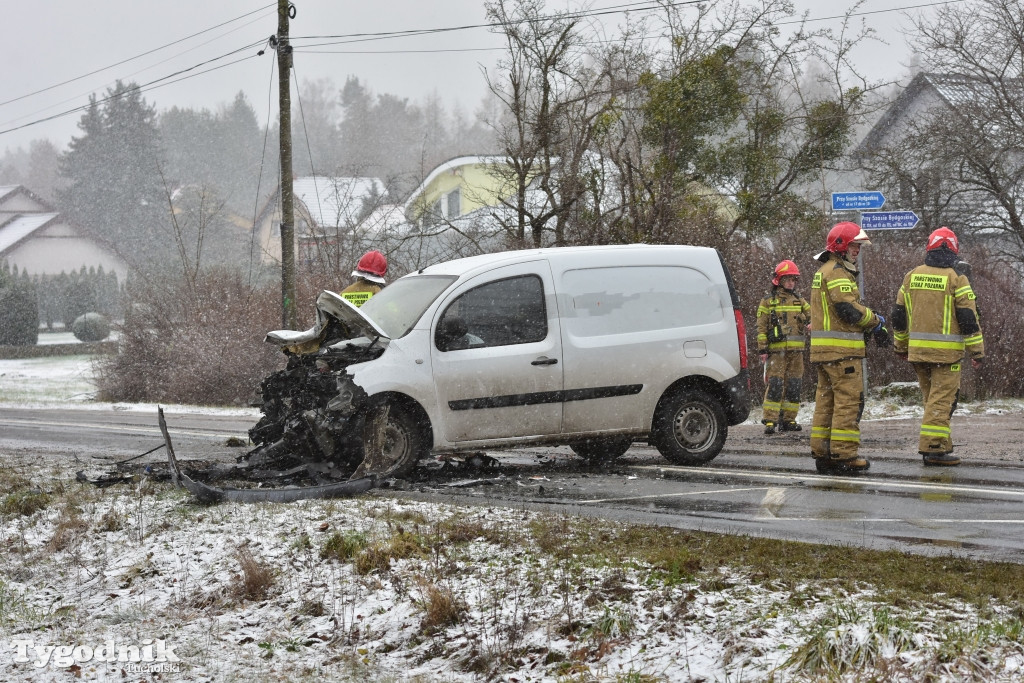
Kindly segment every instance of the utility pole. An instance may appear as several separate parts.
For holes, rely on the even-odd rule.
[[[281,217],[280,232],[281,237],[282,301],[282,324],[287,329],[296,329],[296,318],[294,210],[290,102],[290,78],[292,62],[292,48],[289,42],[289,20],[294,8],[288,0],[278,0],[278,24],[277,43],[279,74],[279,111]]]

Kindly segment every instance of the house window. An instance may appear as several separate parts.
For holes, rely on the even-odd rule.
[[[446,196],[446,211],[445,216],[450,219],[452,219],[461,215],[461,196],[460,189],[456,188]]]

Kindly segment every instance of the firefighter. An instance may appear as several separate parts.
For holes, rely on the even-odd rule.
[[[923,398],[924,414],[919,434],[919,450],[925,466],[957,466],[961,460],[953,454],[950,425],[952,413],[956,408],[961,378],[961,364],[966,352],[975,368],[979,367],[984,356],[984,345],[975,296],[959,256],[958,238],[948,227],[940,227],[931,233],[928,239],[924,264],[909,271],[900,286],[891,316],[894,334],[894,350],[899,357],[910,361],[917,375]]]
[[[766,436],[775,433],[776,427],[781,431],[801,431],[802,427],[795,421],[799,407],[803,371],[804,333],[810,321],[810,304],[794,291],[800,274],[797,264],[790,260],[783,260],[775,267],[770,292],[760,301],[757,311],[757,349],[765,369],[766,392],[764,397],[762,422]]]
[[[368,299],[381,290],[386,283],[385,276],[387,272],[387,261],[383,254],[375,249],[365,253],[359,260],[355,269],[352,274],[357,279],[339,293],[342,297],[357,307],[361,307]]]
[[[861,246],[871,244],[866,234],[855,222],[839,222],[828,232],[825,250],[814,257],[823,264],[814,275],[811,287],[811,317],[810,362],[816,365],[817,383],[816,402],[811,431],[811,450],[819,473],[852,474],[868,470],[870,463],[858,455],[860,436],[859,425],[864,405],[862,361],[866,354],[866,336],[872,333],[882,335],[884,319],[862,304],[859,300],[857,260]]]

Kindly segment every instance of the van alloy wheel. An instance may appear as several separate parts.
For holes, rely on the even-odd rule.
[[[655,416],[651,440],[662,455],[672,463],[682,465],[698,465],[707,463],[720,453],[726,439],[728,426],[724,410],[717,399],[703,390],[679,388],[663,397]]]

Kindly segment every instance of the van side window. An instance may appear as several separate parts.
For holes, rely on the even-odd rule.
[[[574,337],[597,337],[627,332],[650,332],[717,323],[731,313],[728,293],[717,289],[706,274],[691,267],[654,265],[650,266],[624,266],[585,268],[566,271],[558,286],[559,291],[571,294],[572,315],[563,316],[563,330]]]
[[[467,291],[450,304],[439,320],[435,342],[438,349],[442,351],[512,345],[542,341],[547,337],[548,329],[543,283],[537,275],[525,275],[490,282]]]

